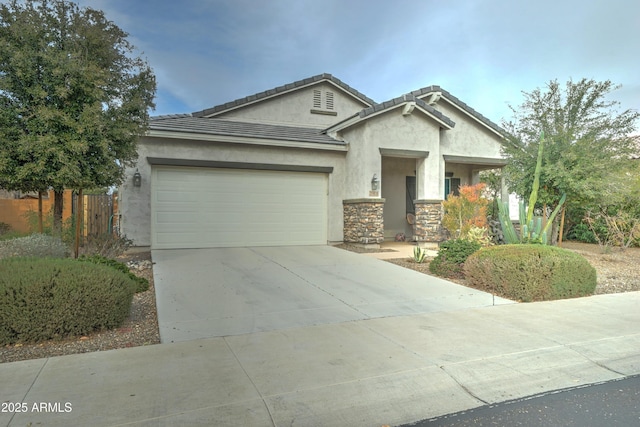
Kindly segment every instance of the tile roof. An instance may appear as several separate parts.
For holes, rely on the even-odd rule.
[[[288,141],[338,145],[345,145],[345,143],[334,139],[323,133],[320,129],[244,122],[202,117],[195,117],[190,114],[178,114],[152,117],[149,123],[149,130],[201,134],[281,140]]]
[[[446,124],[451,127],[455,126],[454,122],[442,113],[422,100],[410,94],[406,94],[392,99],[379,104],[376,104],[370,107],[363,109],[357,114],[362,118],[378,112],[404,104],[407,102],[414,102],[420,107]]]
[[[194,112],[192,116],[200,117],[213,115],[253,102],[271,97],[279,94],[322,81],[330,81],[366,104],[373,105],[375,102],[360,92],[328,73],[324,73],[315,76],[284,85],[265,91],[216,106],[198,112]]]
[[[395,107],[409,102],[413,102],[422,109],[451,128],[455,126],[454,122],[442,113],[422,100],[410,94],[408,94],[377,104],[375,104],[356,113],[351,116],[324,129],[323,132],[329,134],[331,130],[340,129],[351,126],[361,120],[355,120],[356,119],[364,119],[369,116]]]
[[[425,87],[411,92],[407,95],[411,95],[418,97],[436,92],[441,92],[446,99],[466,112],[502,136],[506,132],[500,126],[481,114],[458,98],[454,96],[449,92],[436,85],[431,86]]]

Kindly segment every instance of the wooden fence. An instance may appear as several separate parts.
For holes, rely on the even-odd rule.
[[[113,226],[114,224],[114,196],[110,195],[83,195],[83,221],[84,225],[83,236],[97,236],[114,232]],[[77,195],[74,193],[74,215],[77,208]]]
[[[83,219],[84,225],[83,236],[95,236],[117,232],[117,195],[83,195]],[[9,225],[10,229],[21,232],[35,232],[37,224],[38,199],[0,199],[0,221]],[[77,195],[69,190],[64,193],[63,208],[63,222],[75,216],[77,211]],[[51,191],[43,201],[43,214],[51,215],[53,203],[53,191]]]

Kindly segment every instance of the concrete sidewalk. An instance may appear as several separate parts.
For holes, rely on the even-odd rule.
[[[20,426],[31,425],[56,426],[82,425],[103,426],[211,426],[375,426],[401,424],[556,389],[640,374],[640,291],[542,303],[516,304],[405,316],[363,320],[78,355],[0,364],[0,401],[25,404],[25,413],[7,413],[14,406],[2,406],[0,425]],[[55,412],[36,412],[43,407]]]

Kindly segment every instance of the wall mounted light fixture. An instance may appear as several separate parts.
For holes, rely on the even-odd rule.
[[[379,181],[376,175],[377,174],[374,174],[371,181],[371,190],[373,191],[377,191],[379,188]]]
[[[137,169],[133,176],[133,186],[136,187],[141,187],[141,175]]]

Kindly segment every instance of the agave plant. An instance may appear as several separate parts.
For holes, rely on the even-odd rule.
[[[498,203],[499,213],[499,220],[502,226],[505,241],[509,244],[518,243],[539,243],[546,244],[548,240],[548,231],[566,199],[566,194],[563,194],[557,206],[550,216],[545,226],[542,228],[542,218],[538,217],[534,219],[534,210],[538,195],[540,176],[542,165],[542,158],[544,143],[544,133],[541,131],[536,168],[534,174],[533,186],[528,205],[521,201],[519,205],[519,217],[521,226],[520,233],[516,231],[510,218],[509,206],[507,202]]]
[[[426,251],[422,248],[418,246],[415,246],[413,250],[413,258],[414,262],[419,263],[423,263],[425,260],[426,255]]]

